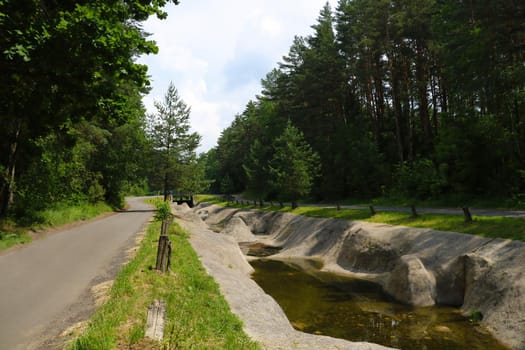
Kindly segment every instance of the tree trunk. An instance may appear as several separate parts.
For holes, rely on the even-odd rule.
[[[420,117],[425,139],[424,142],[426,152],[430,152],[432,143],[432,137],[428,107],[427,84],[427,77],[425,51],[423,44],[419,40],[416,44],[416,68],[417,84],[419,99],[418,103],[419,107]]]
[[[296,200],[292,200],[291,203],[291,205],[292,209],[296,209],[298,206],[297,202]]]
[[[1,183],[0,198],[1,201],[0,206],[0,218],[5,218],[13,201],[14,186],[15,168],[15,164],[10,161],[8,167],[5,172],[5,173],[2,177]]]
[[[520,130],[519,126],[521,123],[520,110],[518,101],[515,97],[514,102],[515,115],[514,122],[515,125],[514,129],[516,130],[514,134],[515,134],[514,138],[515,140],[517,156],[521,158],[522,151],[521,150],[521,144],[520,140],[521,140],[525,139],[520,135]]]
[[[471,223],[473,220],[472,221],[472,216],[468,207],[462,207],[462,208],[464,215],[466,224],[467,223]]]
[[[402,117],[402,111],[400,99],[399,94],[399,86],[396,68],[394,62],[394,53],[390,39],[390,33],[388,25],[386,26],[387,44],[388,45],[387,52],[387,56],[388,64],[391,75],[392,97],[393,109],[394,109],[397,150],[400,163],[404,163],[404,152],[402,132],[401,128],[403,124],[401,119]]]
[[[417,214],[416,208],[414,204],[413,203],[410,207],[411,211],[411,218],[417,218],[418,216],[418,212]]]
[[[15,179],[15,173],[18,151],[18,141],[20,137],[21,129],[21,121],[18,121],[15,132],[14,136],[15,136],[9,147],[9,153],[7,159],[7,166],[4,173],[0,175],[0,219],[6,217],[10,206],[13,202]]]
[[[410,64],[409,60],[405,56],[403,65],[404,65],[403,99],[405,104],[406,104],[405,111],[408,110],[409,113],[405,112],[406,118],[406,126],[408,134],[406,138],[407,148],[407,157],[409,162],[412,163],[414,160],[414,138],[413,125],[414,105],[413,98],[410,93]]]
[[[438,78],[439,90],[440,101],[440,105],[442,112],[447,113],[448,111],[448,102],[447,89],[445,79],[443,76],[443,68],[440,68],[440,74]]]
[[[398,156],[400,163],[404,163],[404,155],[403,138],[401,129],[402,125],[401,114],[401,106],[399,101],[399,97],[397,93],[397,83],[394,77],[393,86],[393,101],[394,107],[395,127],[397,148]]]
[[[381,79],[382,74],[381,65],[381,56],[377,56],[375,59],[375,75],[374,79],[375,87],[376,92],[375,97],[376,115],[378,135],[380,135],[382,128],[385,109],[385,103],[384,90],[385,90],[382,78]]]
[[[167,168],[164,175],[164,201],[167,201],[168,199],[168,177]]]
[[[366,108],[368,116],[370,117],[373,123],[376,140],[378,144],[380,143],[381,127],[380,122],[381,124],[380,118],[377,112],[377,109],[375,105],[375,98],[373,97],[372,86],[371,60],[370,55],[367,55],[367,60],[365,65],[366,73],[366,83],[365,90]]]
[[[168,197],[169,177],[168,173],[169,169],[169,165],[170,153],[171,146],[168,142],[167,146],[165,162],[164,167],[164,201],[167,201]]]
[[[414,100],[412,96],[411,95],[409,105],[410,103],[410,111],[407,119],[408,137],[407,135],[408,143],[408,160],[411,165],[415,159],[414,141],[414,124],[415,126],[414,117]]]
[[[438,79],[436,76],[436,68],[434,67],[432,76],[431,81],[432,106],[432,112],[433,132],[433,136],[437,136],[439,132],[438,107],[437,109],[437,107],[438,101],[437,103],[438,98],[437,94],[438,88]]]

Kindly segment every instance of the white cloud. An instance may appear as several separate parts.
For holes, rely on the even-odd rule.
[[[282,30],[282,26],[280,22],[277,20],[271,17],[266,17],[262,18],[261,24],[261,28],[263,32],[264,33],[274,37],[280,34]]]
[[[159,54],[141,57],[138,61],[148,65],[152,83],[152,90],[149,95],[144,97],[143,102],[150,113],[154,112],[153,101],[162,99],[170,81],[174,83],[183,99],[192,109],[191,120],[193,129],[203,136],[203,141],[199,151],[205,151],[214,146],[222,130],[230,124],[235,115],[242,112],[247,102],[260,92],[260,80],[286,55],[295,35],[309,35],[321,8],[325,5],[325,0],[297,0],[293,1],[271,0],[232,0],[221,2],[209,0],[182,0],[180,6],[169,5],[166,8],[169,17],[165,20],[151,19],[144,24],[145,31],[151,33],[159,48]],[[336,5],[336,0],[331,0],[332,7]]]

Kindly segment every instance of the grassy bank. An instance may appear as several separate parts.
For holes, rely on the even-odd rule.
[[[88,203],[81,203],[76,205],[66,204],[60,204],[34,214],[28,219],[17,222],[10,220],[0,222],[0,251],[4,250],[18,244],[23,244],[31,242],[32,238],[27,232],[31,230],[39,230],[54,227],[81,220],[87,220],[95,217],[103,213],[114,211],[111,207],[105,203],[90,204]]]
[[[421,214],[416,218],[411,218],[409,213],[389,212],[379,212],[374,215],[368,210],[360,210],[346,209],[338,210],[334,208],[306,207],[300,207],[294,210],[289,207],[269,206],[264,207],[240,205],[233,203],[228,203],[223,199],[211,196],[198,196],[196,200],[225,206],[272,211],[287,212],[312,217],[333,218],[349,220],[355,220],[423,228],[472,234],[478,235],[491,238],[502,238],[525,241],[525,220],[521,219],[500,217],[473,217],[473,222],[465,224],[463,216],[455,215],[425,214]]]
[[[18,229],[14,229],[8,226],[6,227],[2,226],[0,229],[0,251],[4,250],[16,245],[21,244],[25,244],[31,242],[32,238],[28,234],[23,231],[19,231]]]
[[[520,210],[525,210],[525,202],[523,199],[515,198],[476,198],[472,199],[456,198],[451,196],[446,198],[437,199],[417,200],[417,207],[434,208],[461,207],[466,206],[471,208],[484,209]],[[367,206],[371,204],[377,206],[383,206],[406,207],[413,203],[413,200],[399,197],[379,197],[366,201],[368,200],[349,199],[340,201],[340,204],[345,205],[356,205]]]
[[[69,347],[76,350],[116,349],[259,349],[258,345],[252,342],[243,332],[241,321],[232,314],[227,303],[221,295],[215,281],[207,275],[185,235],[176,224],[169,228],[169,235],[173,246],[172,261],[172,271],[164,275],[152,269],[155,264],[157,244],[160,228],[159,222],[154,222],[149,227],[146,235],[136,256],[119,274],[110,292],[110,299],[99,308],[89,324],[88,330]],[[145,326],[148,307],[155,298],[166,301],[166,322],[164,343],[160,344],[144,339]]]
[[[60,204],[45,210],[38,213],[38,221],[31,226],[34,228],[42,228],[58,226],[69,223],[81,220],[87,220],[95,217],[103,213],[114,211],[111,207],[103,202],[94,204],[82,203],[76,205]]]

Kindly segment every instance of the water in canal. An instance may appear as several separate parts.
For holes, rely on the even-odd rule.
[[[281,262],[268,260],[259,260],[251,262],[254,269],[253,279],[281,305],[291,323],[296,329],[309,333],[322,334],[354,341],[366,341],[407,350],[453,350],[457,349],[500,350],[508,349],[498,342],[483,328],[472,323],[460,314],[459,310],[448,307],[432,307],[416,308],[396,303],[389,299],[378,285],[367,281],[337,276],[312,269],[305,272],[292,262],[286,264]],[[304,261],[297,261],[300,265],[304,265]]]

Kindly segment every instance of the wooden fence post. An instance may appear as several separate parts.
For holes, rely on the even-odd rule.
[[[418,216],[418,212],[417,214],[416,208],[414,204],[413,203],[410,207],[411,211],[411,218],[417,218]]]
[[[172,248],[171,243],[167,234],[167,230],[171,221],[172,220],[163,219],[161,226],[161,234],[159,238],[157,256],[155,269],[160,271],[165,272],[170,268],[171,262],[171,254]]]
[[[467,223],[471,223],[473,220],[472,221],[472,216],[468,207],[462,207],[462,208],[464,215],[466,224]]]

